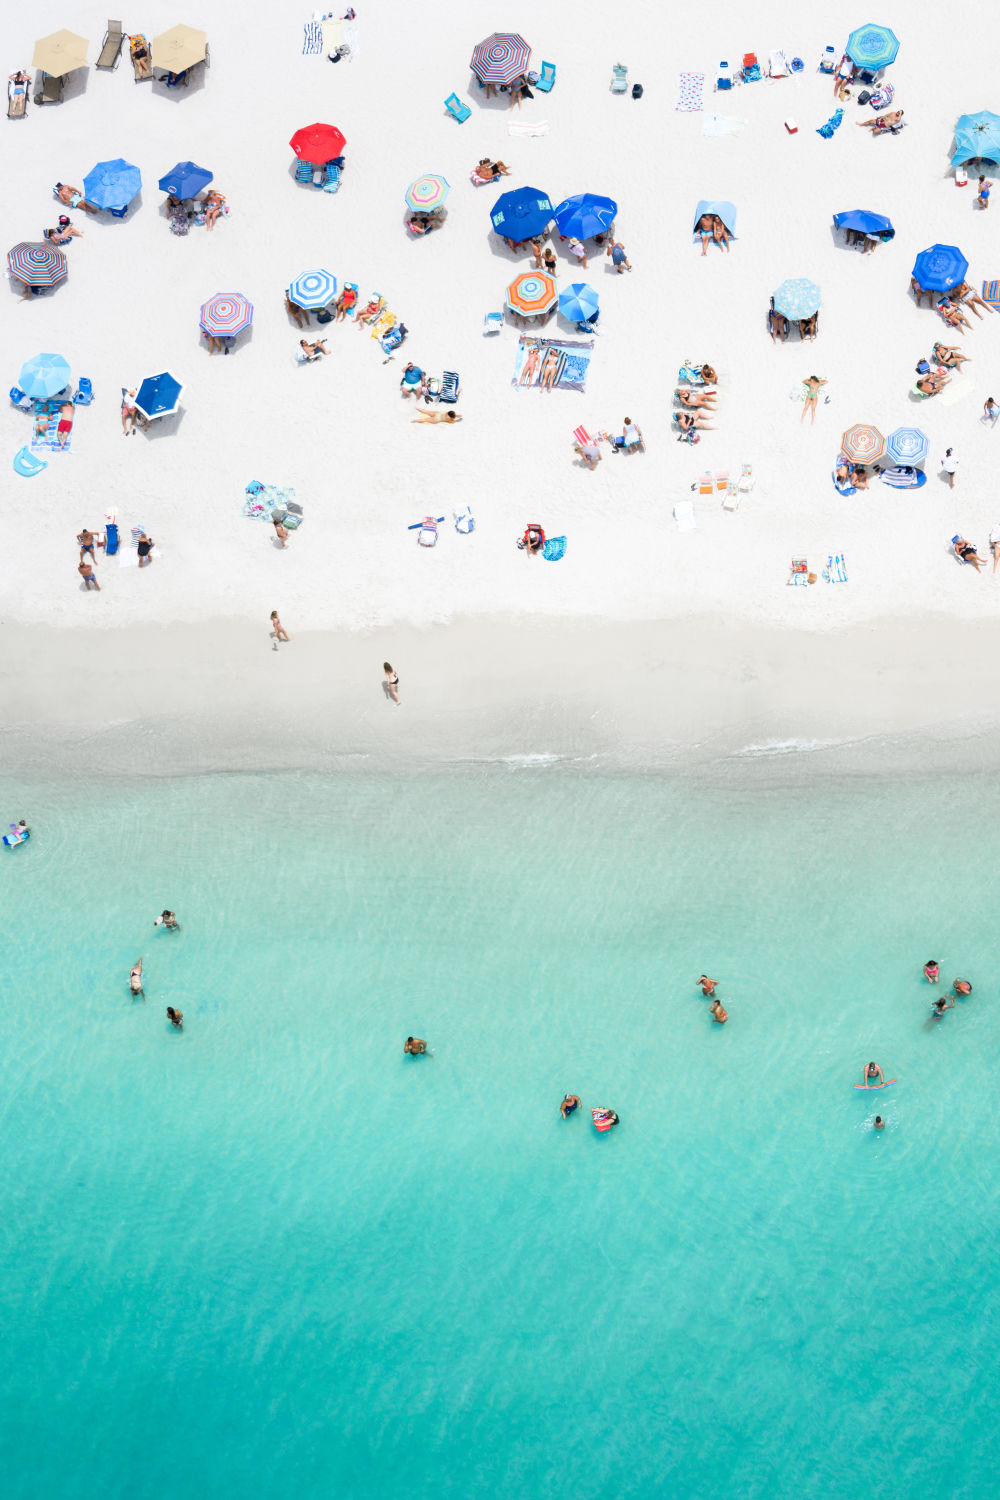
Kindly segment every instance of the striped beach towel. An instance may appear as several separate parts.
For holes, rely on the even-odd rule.
[[[507,128],[509,134],[513,136],[543,136],[549,133],[550,126],[547,119],[535,122],[509,122]]]
[[[987,281],[982,284],[982,300],[991,306],[1000,306],[1000,280]]]
[[[302,55],[322,55],[322,44],[323,39],[321,22],[311,21],[304,24],[304,37]]]
[[[675,111],[688,112],[700,112],[702,108],[702,99],[705,75],[699,72],[681,72],[679,82],[679,100],[675,107]]]

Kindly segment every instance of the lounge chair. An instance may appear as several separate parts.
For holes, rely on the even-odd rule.
[[[727,60],[722,60],[719,65],[719,69],[715,87],[716,91],[727,91],[732,89],[733,83],[729,64]]]
[[[502,330],[504,322],[504,316],[503,311],[492,311],[485,314],[483,330],[484,334],[498,333]]]
[[[452,404],[457,402],[460,389],[459,375],[455,371],[444,370],[441,387],[438,399],[441,403]]]
[[[456,94],[452,93],[444,102],[445,106],[448,111],[458,123],[462,123],[470,117],[471,113],[471,108],[461,102]]]
[[[132,61],[135,82],[152,80],[152,63],[150,47],[147,38],[142,34],[135,34],[130,37],[130,57]],[[142,60],[147,65],[148,71],[142,71],[136,55],[139,51],[145,54]]]
[[[313,163],[301,160],[297,160],[295,171],[295,179],[296,183],[313,185],[315,169]]]
[[[698,529],[694,511],[693,502],[686,500],[673,505],[673,515],[678,530],[684,532]]]
[[[28,83],[16,83],[8,81],[8,99],[7,116],[10,119],[26,117],[26,110],[28,91]]]
[[[115,70],[117,67],[124,40],[121,21],[109,19],[101,52],[94,66],[100,69]]]
[[[543,92],[550,92],[553,86],[556,74],[556,66],[550,62],[543,61],[541,65],[541,72],[534,85],[535,88]]]
[[[11,403],[21,410],[28,411],[32,410],[32,402],[31,398],[27,396],[25,392],[15,385],[10,389],[9,396]]]
[[[323,186],[323,191],[327,193],[334,193],[338,191],[341,183],[341,168],[338,161],[332,161],[326,164],[325,171],[326,180]]]
[[[610,92],[618,94],[623,94],[627,91],[628,83],[628,70],[626,66],[616,63],[613,67],[613,75],[610,87]]]
[[[738,482],[738,487],[741,492],[746,493],[752,491],[755,485],[755,480],[753,474],[752,465],[745,463],[741,465],[741,473]]]
[[[835,48],[831,45],[827,45],[821,58],[818,66],[820,72],[832,75],[835,71],[837,61]]]
[[[741,72],[742,81],[745,83],[762,80],[762,74],[756,54],[749,53],[744,55]]]
[[[49,103],[62,103],[63,91],[63,78],[50,75],[43,74],[42,88],[34,93],[34,103],[38,106]]]

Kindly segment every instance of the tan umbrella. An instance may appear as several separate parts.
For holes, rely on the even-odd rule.
[[[154,39],[152,43],[152,62],[156,66],[176,74],[202,61],[206,57],[207,37],[205,32],[183,25],[178,25]]]
[[[86,65],[88,41],[74,33],[64,29],[36,41],[31,65],[52,76],[62,76],[69,72]]]

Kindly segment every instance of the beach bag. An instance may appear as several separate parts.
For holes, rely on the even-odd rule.
[[[632,94],[633,99],[638,99],[642,97],[644,92],[643,85],[637,83],[633,85]]]
[[[857,101],[859,105],[864,105],[870,102],[871,96],[870,92],[867,90],[863,90],[859,93]]]

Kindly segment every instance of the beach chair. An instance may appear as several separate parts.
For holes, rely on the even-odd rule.
[[[475,520],[467,504],[462,510],[457,510],[453,512],[455,527],[458,532],[464,534],[471,534],[475,529]]]
[[[132,62],[135,83],[152,79],[151,55],[148,39],[142,34],[135,34],[130,37],[130,58]],[[145,72],[140,70],[140,65],[136,58],[136,53],[143,50],[145,54],[144,60],[149,70]]]
[[[556,73],[556,66],[550,62],[543,61],[541,65],[541,71],[539,76],[534,84],[535,89],[545,92],[550,92],[554,84]]]
[[[700,477],[697,483],[697,490],[700,496],[711,496],[714,492],[714,479],[711,472],[705,472]]]
[[[11,388],[9,395],[11,403],[21,410],[28,411],[32,410],[32,401],[20,387],[15,386]]]
[[[837,60],[835,48],[831,45],[827,45],[825,48],[818,65],[819,71],[831,75],[835,72]]]
[[[93,401],[92,381],[86,377],[80,377],[77,391],[73,399],[76,405],[85,406],[89,406]]]
[[[445,517],[437,518],[426,516],[421,523],[412,524],[408,529],[418,531],[417,541],[420,546],[431,547],[436,546],[437,536],[437,527],[444,522]]]
[[[443,404],[453,404],[457,402],[460,390],[460,382],[458,374],[454,371],[444,370],[440,391],[437,399]]]
[[[733,83],[730,68],[728,61],[724,60],[720,61],[718,74],[715,87],[716,91],[727,91],[732,89]]]
[[[326,164],[325,171],[326,180],[323,186],[323,191],[327,193],[334,193],[338,191],[341,183],[341,167],[337,161],[332,161]]]
[[[755,487],[755,481],[751,464],[743,464],[738,482],[738,487],[740,492],[745,493],[750,492]]]
[[[299,159],[296,164],[295,173],[295,181],[298,183],[312,185],[314,178],[315,169],[313,164]]]
[[[727,486],[726,494],[722,502],[722,508],[728,512],[735,512],[739,510],[740,506],[740,498],[738,488],[734,482],[730,482]]]
[[[503,311],[493,311],[487,313],[484,318],[484,323],[483,330],[484,334],[498,333],[502,330],[504,323],[504,315]]]
[[[63,78],[44,74],[41,89],[34,93],[34,103],[38,106],[49,103],[62,103],[63,91]]]
[[[124,40],[121,20],[109,20],[101,51],[94,66],[100,69],[113,70],[117,68]]]
[[[444,102],[447,110],[458,123],[462,123],[470,117],[471,113],[471,108],[461,102],[456,94],[452,93]]]
[[[28,93],[28,87],[26,83],[15,83],[11,80],[8,84],[8,100],[7,115],[8,119],[22,118],[26,117],[26,109]]]
[[[405,324],[394,320],[393,324],[381,338],[380,342],[383,352],[387,355],[391,355],[401,344],[407,335],[408,331]]]
[[[610,87],[611,92],[617,94],[623,94],[627,91],[628,83],[628,70],[626,66],[616,63],[613,67],[613,75]]]
[[[744,83],[761,80],[762,74],[756,54],[749,53],[744,55],[741,70],[741,76]]]
[[[686,500],[673,505],[673,515],[678,531],[686,532],[698,529],[695,517],[693,502]]]

